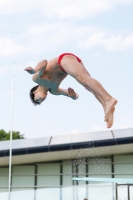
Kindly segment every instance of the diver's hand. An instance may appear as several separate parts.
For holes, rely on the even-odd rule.
[[[28,72],[30,74],[35,74],[36,72],[34,68],[33,70],[33,68],[29,66],[30,67],[25,68],[24,70]]]
[[[75,89],[69,88],[68,89],[68,96],[74,100],[78,99],[79,95],[73,90]]]

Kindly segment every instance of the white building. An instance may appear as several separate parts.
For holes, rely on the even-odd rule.
[[[92,177],[133,179],[133,128],[129,128],[127,129],[111,130],[105,131],[57,136],[31,139],[12,140],[12,158],[11,195],[11,200],[22,200],[26,199],[31,200],[84,200],[84,198],[91,200],[115,200],[122,199],[133,200],[133,184],[85,182],[72,181],[72,177]],[[0,200],[8,200],[9,170],[9,149],[10,141],[0,141]]]

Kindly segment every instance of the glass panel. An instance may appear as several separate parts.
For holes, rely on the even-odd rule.
[[[51,186],[51,188],[37,188],[36,193],[36,200],[40,200],[43,196],[46,199],[52,200],[55,199],[56,200],[60,199],[60,187],[59,189],[60,183],[60,164],[58,163],[52,163],[50,164],[42,164],[38,165],[37,169],[38,173],[37,180],[37,186],[44,187],[46,186],[49,187]],[[52,187],[54,186],[59,186],[56,188]]]
[[[9,169],[7,168],[0,168],[0,200],[7,200],[8,198],[8,191],[9,177],[8,179]]]
[[[123,200],[128,199],[128,186],[126,185],[119,185],[118,187],[117,185],[118,199]]]
[[[8,176],[9,172],[9,169],[7,168],[0,168],[0,187],[6,187],[8,188],[9,180]],[[1,191],[1,188],[0,189]]]
[[[12,175],[13,173],[12,180],[12,187],[22,187],[22,191],[26,186],[34,187],[34,180],[35,166],[13,166],[12,171],[13,172]],[[11,189],[14,190],[14,189],[15,188]]]
[[[133,155],[116,155],[115,157],[114,155],[114,159],[115,165],[114,163],[115,178],[133,178]]]
[[[133,185],[131,186],[129,186],[130,198],[130,200],[133,200]]]
[[[112,177],[111,172],[112,174],[111,169],[111,164],[108,163],[111,163],[111,159],[110,158],[106,158],[98,157],[97,155],[97,157],[90,159],[89,160],[88,170],[89,174],[92,174],[88,176],[93,177],[105,177],[103,178],[107,177],[110,178]]]
[[[49,164],[42,164],[38,165],[38,173],[37,182],[37,186],[52,186],[50,187],[55,186],[60,186],[60,165],[59,163],[55,164],[57,163],[53,163]]]
[[[75,188],[77,188],[77,193],[79,194],[77,194],[79,199],[84,199],[86,196],[86,182],[84,181],[79,181],[78,184],[79,185]],[[86,159],[82,158],[79,159],[78,173],[79,175],[77,176],[81,177],[85,177],[86,175]]]
[[[72,171],[72,162],[68,161],[64,161],[62,167],[63,167],[63,186],[67,185],[65,186],[71,186],[72,184],[72,175],[71,177]],[[67,174],[66,177],[64,174]],[[68,191],[68,188],[67,189]]]
[[[81,177],[85,177],[86,175],[86,159],[82,158],[80,158],[78,162],[79,162],[78,167],[78,176]]]
[[[73,200],[72,196],[73,197],[72,179],[72,175],[71,177],[72,171],[72,162],[70,161],[64,161],[62,166],[63,168],[63,186],[61,189],[61,194],[62,200],[69,200],[67,199]],[[66,177],[64,174],[69,174],[71,175],[66,175]],[[66,186],[68,187],[63,187]]]

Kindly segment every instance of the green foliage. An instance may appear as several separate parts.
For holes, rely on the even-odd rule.
[[[10,140],[10,132],[6,132],[2,129],[1,131],[0,129],[0,141]],[[20,134],[20,132],[17,132],[13,131],[12,133],[12,137],[13,141],[15,139],[24,139],[24,134]]]

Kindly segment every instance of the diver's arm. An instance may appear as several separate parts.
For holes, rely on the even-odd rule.
[[[47,64],[47,60],[43,60],[37,64],[34,70],[36,71],[34,72],[39,74],[37,75],[41,77],[43,74],[46,68]]]
[[[24,69],[26,71],[30,74],[34,74],[32,78],[33,81],[36,82],[37,78],[42,76],[46,68],[47,64],[47,60],[43,60],[37,64],[35,68],[30,67],[30,66]]]
[[[67,88],[69,89],[67,90],[60,88],[59,88],[55,91],[56,90],[49,90],[50,93],[56,95],[62,95],[72,98],[74,100],[78,99],[79,95],[74,91],[75,90],[71,88]]]

